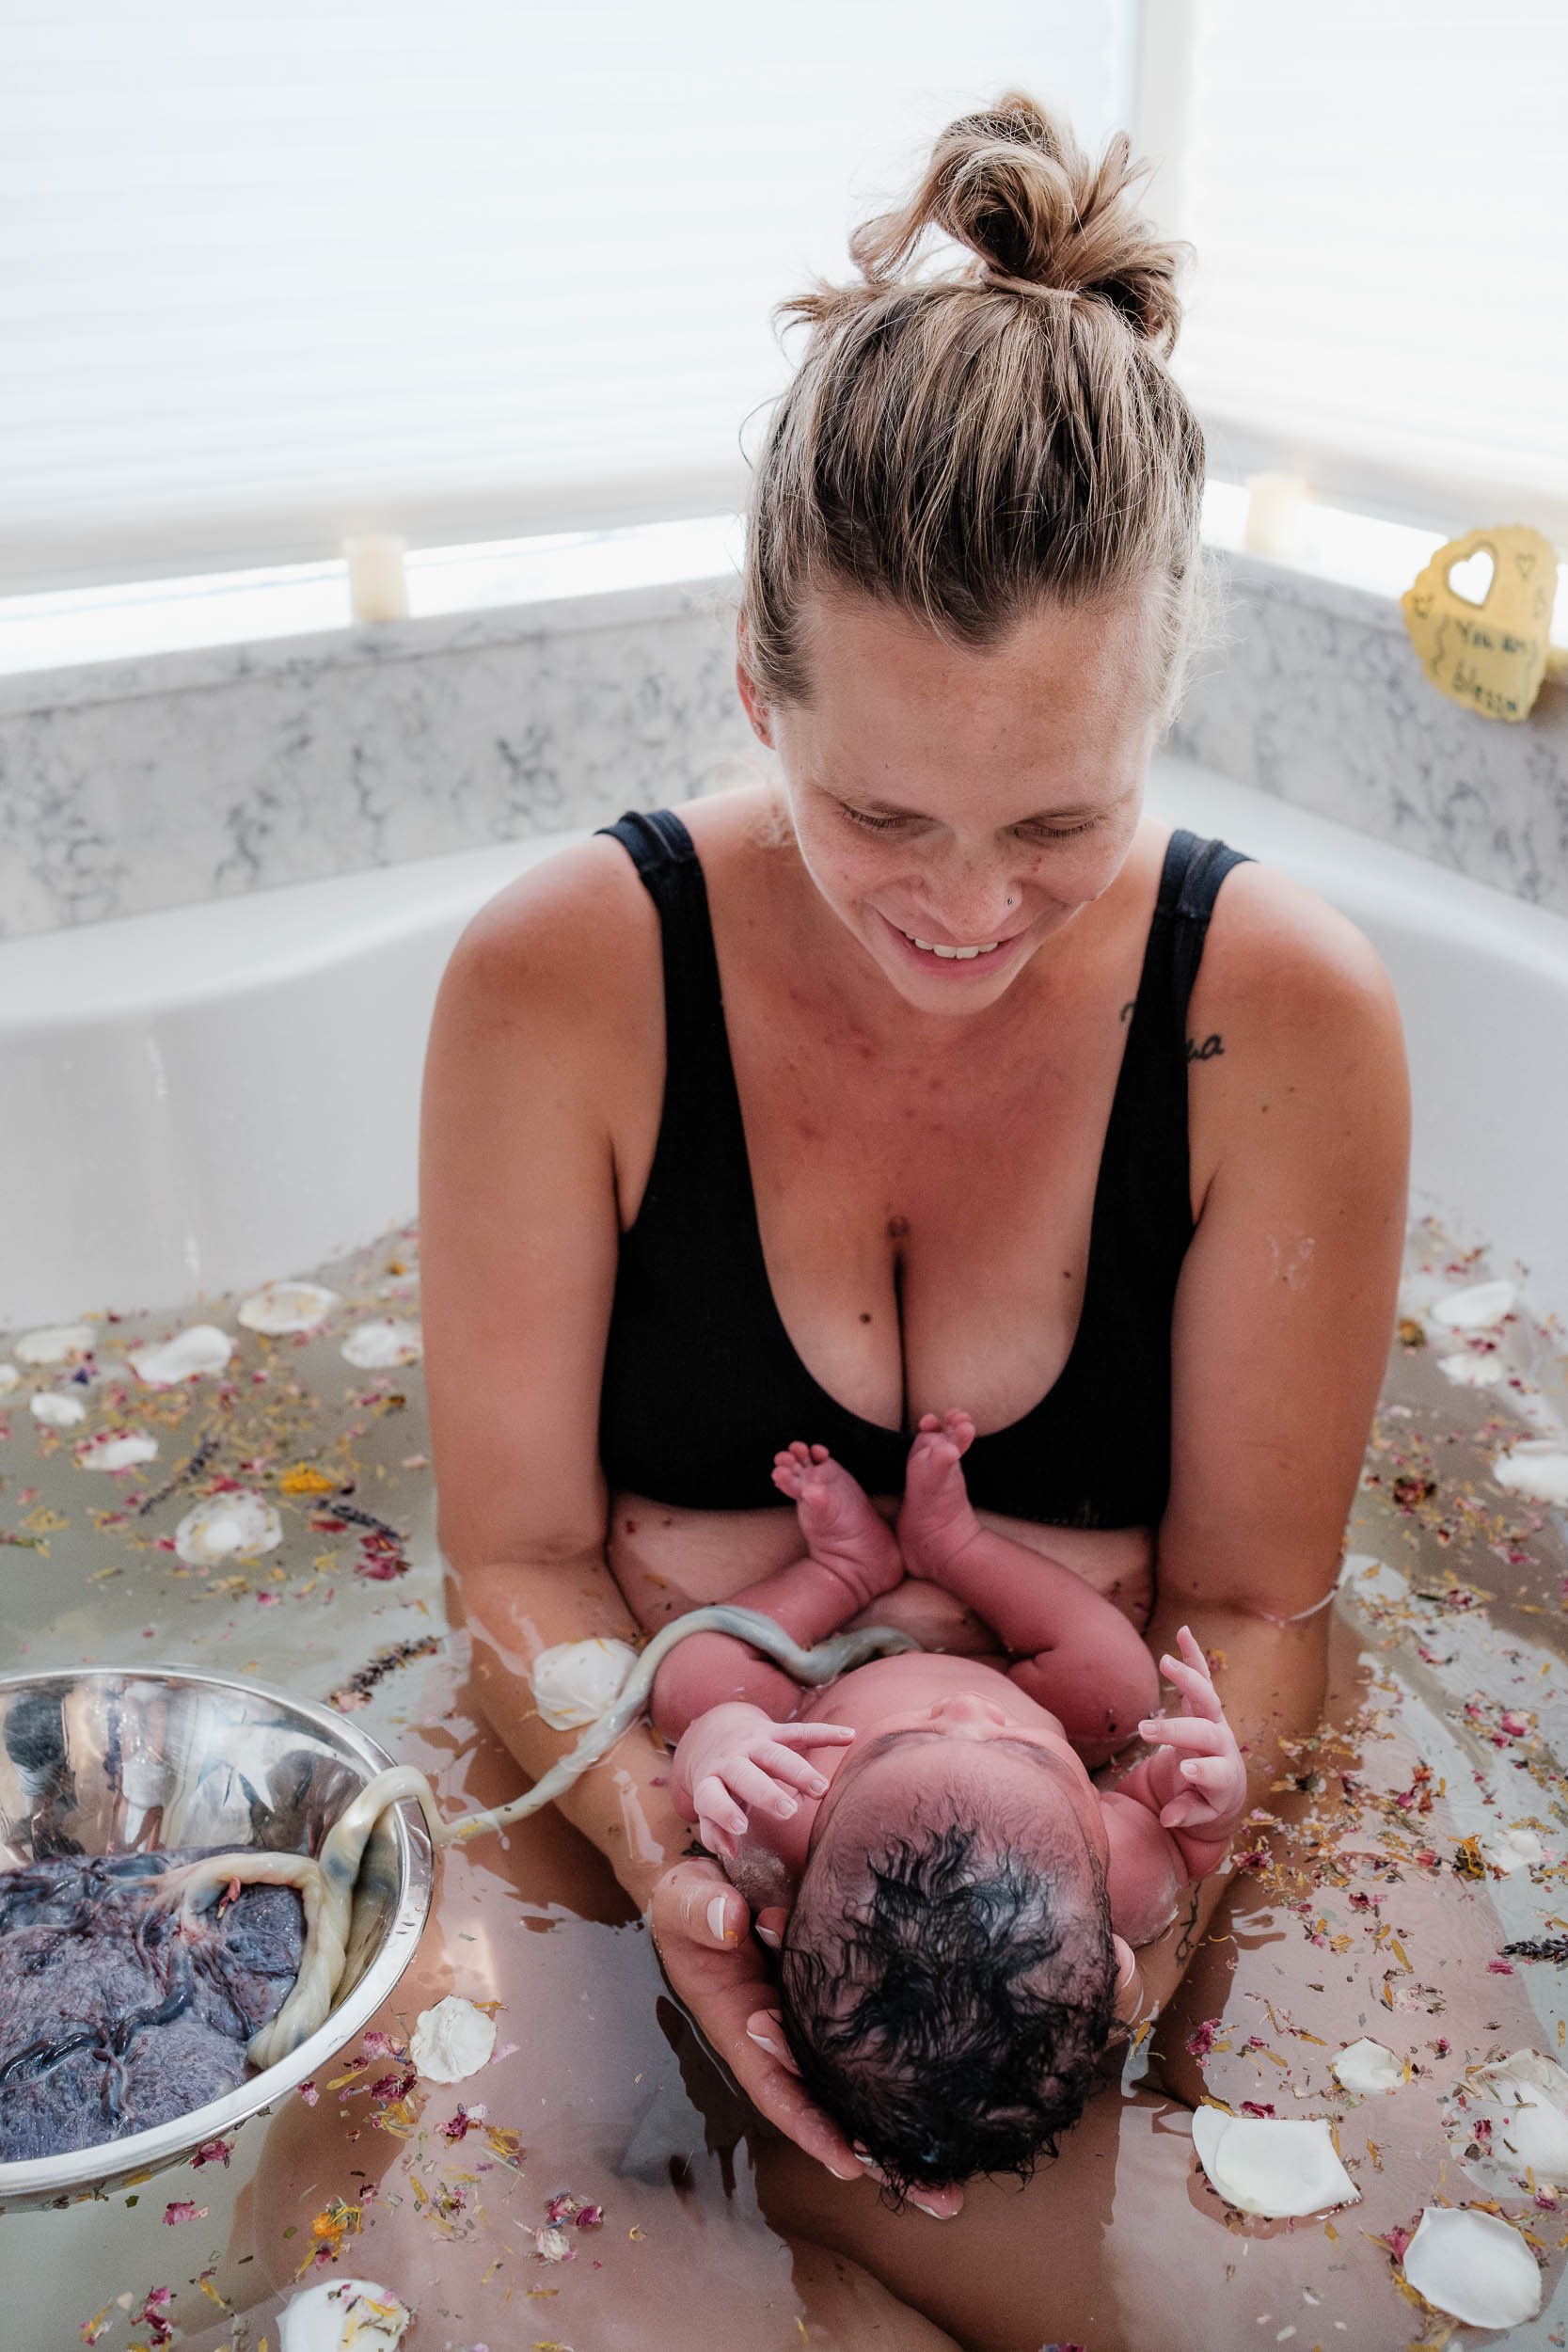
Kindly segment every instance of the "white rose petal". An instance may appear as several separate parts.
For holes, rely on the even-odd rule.
[[[62,1428],[77,1424],[87,1418],[87,1406],[79,1395],[69,1391],[44,1391],[35,1395],[29,1400],[30,1411],[38,1421],[49,1426]]]
[[[1568,2076],[1556,2063],[1533,2051],[1518,2051],[1495,2065],[1476,2070],[1470,2079],[1487,2092],[1493,2128],[1491,2155],[1516,2176],[1532,2171],[1537,2183],[1568,2185]]]
[[[1481,1849],[1488,1862],[1507,1873],[1544,1862],[1544,1852],[1539,1834],[1528,1826],[1516,1826],[1498,1832],[1481,1840]]]
[[[637,1661],[638,1652],[621,1640],[597,1637],[554,1645],[536,1656],[532,1675],[536,1706],[541,1718],[551,1727],[560,1730],[581,1727],[599,1719],[615,1701]]]
[[[281,1541],[282,1530],[277,1512],[255,1494],[243,1490],[210,1497],[186,1514],[175,1530],[174,1542],[178,1556],[189,1565],[213,1565],[231,1559],[246,1561],[275,1548]]]
[[[1554,1440],[1524,1440],[1494,1462],[1493,1474],[1497,1484],[1508,1491],[1534,1501],[1568,1508],[1568,1454]]]
[[[278,2316],[280,2352],[391,2352],[400,2344],[414,2315],[394,2294],[375,2282],[356,2279],[340,2279],[316,2284],[295,2295]]]
[[[0,1396],[8,1393],[19,1384],[22,1375],[15,1365],[8,1361],[0,1361]]]
[[[86,1324],[42,1327],[24,1334],[13,1342],[14,1354],[24,1362],[38,1364],[60,1362],[92,1353],[96,1336],[92,1327]]]
[[[1362,2039],[1343,2049],[1331,2063],[1331,2071],[1344,2088],[1354,2092],[1367,2094],[1388,2091],[1404,2087],[1405,2077],[1403,2065],[1386,2046],[1369,2039]]]
[[[140,1379],[150,1385],[174,1385],[199,1375],[224,1369],[232,1355],[232,1343],[226,1333],[211,1324],[189,1327],[166,1343],[132,1351],[127,1359]]]
[[[419,1324],[399,1318],[377,1318],[358,1325],[344,1338],[341,1353],[351,1364],[363,1369],[380,1369],[411,1364],[420,1360],[423,1351]]]
[[[237,1319],[246,1327],[272,1336],[302,1332],[321,1326],[341,1295],[330,1289],[308,1282],[279,1280],[266,1284],[245,1298],[237,1309]]]
[[[1438,1370],[1454,1384],[1474,1388],[1489,1387],[1499,1383],[1506,1368],[1501,1354],[1465,1353],[1437,1358]]]
[[[418,2072],[428,2080],[453,2084],[473,2074],[489,2060],[496,2042],[496,2027],[493,2019],[461,1995],[448,1995],[433,2008],[420,2013],[410,2042],[410,2053]]]
[[[155,1458],[159,1451],[158,1440],[147,1433],[132,1430],[108,1430],[81,1442],[75,1455],[78,1466],[84,1470],[105,1472],[117,1470]]]
[[[1196,2110],[1192,2119],[1193,2140],[1206,2176],[1226,2201],[1244,2212],[1267,2217],[1300,2217],[1359,2200],[1359,2194],[1334,2151],[1328,2120],[1237,2119],[1207,2104]]]
[[[1426,2208],[1402,2263],[1405,2280],[1430,2305],[1468,2325],[1494,2329],[1515,2326],[1536,2315],[1542,2300],[1542,2280],[1534,2256],[1519,2234],[1497,2216],[1470,2209]]]
[[[1492,1328],[1501,1324],[1514,1307],[1517,1287],[1511,1281],[1496,1280],[1447,1290],[1439,1295],[1427,1310],[1428,1319],[1446,1329]]]

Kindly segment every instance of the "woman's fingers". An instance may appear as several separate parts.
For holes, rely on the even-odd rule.
[[[759,2011],[776,2011],[778,1994],[767,1972],[763,1950],[748,1933],[726,1947],[715,1948],[701,1928],[693,1934],[688,1921],[706,1922],[707,1905],[729,1896],[744,1920],[747,1907],[723,1880],[715,1863],[689,1857],[666,1871],[656,1885],[647,1915],[672,1989],[692,2016],[708,2042],[761,2113],[792,2141],[846,2183],[863,2177],[846,2137],[806,2094],[784,2064],[748,2035],[747,2025]]]
[[[1218,1790],[1230,1788],[1236,1776],[1236,1766],[1230,1757],[1223,1756],[1188,1758],[1180,1767],[1184,1780],[1205,1789]]]

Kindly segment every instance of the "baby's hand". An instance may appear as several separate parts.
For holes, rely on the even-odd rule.
[[[817,1722],[777,1724],[759,1717],[755,1709],[720,1708],[691,1723],[677,1747],[674,1769],[689,1788],[702,1841],[714,1853],[730,1861],[738,1857],[738,1841],[749,1827],[751,1807],[786,1820],[798,1811],[796,1789],[814,1799],[823,1796],[829,1784],[804,1753],[813,1746],[844,1745],[855,1737],[850,1727]]]
[[[1139,1734],[1161,1751],[1150,1762],[1151,1785],[1162,1801],[1158,1818],[1163,1828],[1222,1843],[1229,1840],[1246,1807],[1246,1774],[1242,1756],[1212,1683],[1203,1650],[1185,1626],[1178,1633],[1181,1660],[1167,1655],[1161,1660],[1162,1673],[1174,1684],[1185,1704],[1185,1713],[1141,1722]]]

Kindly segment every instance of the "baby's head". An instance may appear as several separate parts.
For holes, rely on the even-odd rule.
[[[989,1771],[985,1749],[966,1740],[922,1754],[914,1788],[905,1780],[889,1805],[885,1769],[832,1808],[801,1875],[782,1948],[783,2025],[805,2089],[870,2155],[894,2189],[960,2183],[978,2173],[1015,2172],[1023,2180],[1085,2106],[1111,2026],[1117,1972],[1102,1856],[1085,1831],[1082,1804],[1067,1780],[1029,1788],[1016,1771]]]

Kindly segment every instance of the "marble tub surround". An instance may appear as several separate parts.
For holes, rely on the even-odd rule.
[[[1168,752],[1542,906],[1568,914],[1568,686],[1547,675],[1528,720],[1513,724],[1483,718],[1447,700],[1426,679],[1395,600],[1379,594],[1235,549],[1228,552],[1231,641],[1221,657],[1207,656],[1166,742]]]
[[[728,779],[727,762],[755,744],[733,685],[734,643],[726,583],[633,589],[590,597],[0,678],[0,936],[25,934],[341,874],[613,818],[626,807],[688,798]]]
[[[766,768],[733,688],[735,574],[716,567],[712,579],[670,580],[361,628],[0,675],[0,937],[36,933],[606,821],[626,807],[683,799]],[[1228,583],[1227,642],[1205,655],[1166,747],[1171,753],[1558,912],[1568,913],[1568,688],[1548,678],[1528,723],[1509,726],[1455,707],[1427,683],[1392,596],[1233,548],[1215,548]]]

